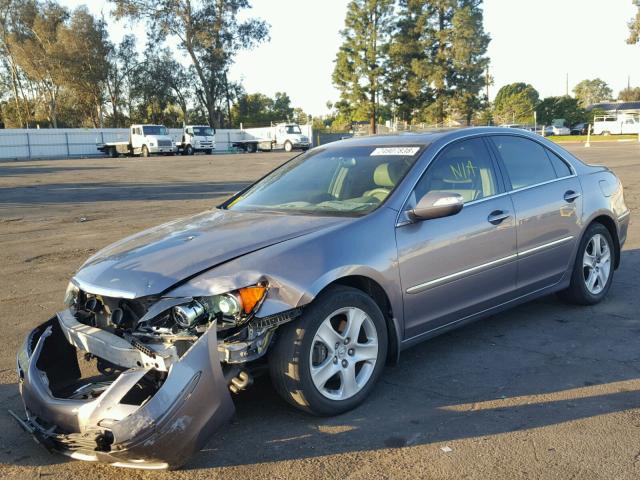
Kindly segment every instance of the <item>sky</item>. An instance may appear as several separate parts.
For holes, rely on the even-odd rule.
[[[494,97],[500,87],[506,84],[520,81],[532,84],[542,97],[565,94],[568,74],[569,93],[580,80],[599,77],[608,83],[615,93],[627,86],[628,77],[632,86],[640,86],[640,45],[626,45],[625,40],[628,35],[627,23],[636,13],[631,0],[484,0],[484,26],[492,39],[488,51],[494,83],[489,96]],[[315,116],[327,113],[326,101],[334,102],[340,98],[331,81],[335,56],[341,42],[339,31],[343,28],[347,0],[252,0],[253,9],[248,14],[263,19],[271,25],[269,41],[252,50],[240,53],[231,71],[231,78],[242,81],[247,93],[259,92],[272,96],[279,91],[284,91],[291,97],[293,105]],[[117,42],[125,33],[132,32],[138,35],[141,49],[144,45],[144,27],[126,22],[110,23],[110,36]],[[70,8],[85,4],[95,15],[103,12],[108,19],[111,6],[104,0],[57,0]],[[176,51],[177,56],[186,62],[185,54]]]

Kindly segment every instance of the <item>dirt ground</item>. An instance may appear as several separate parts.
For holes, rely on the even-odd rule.
[[[259,379],[254,387],[236,397],[237,414],[234,420],[179,472],[143,472],[68,460],[44,451],[5,413],[7,409],[22,412],[15,374],[15,354],[26,333],[61,307],[65,286],[77,267],[96,249],[144,228],[207,209],[288,158],[287,154],[273,154],[0,162],[0,335],[5,343],[0,349],[0,478],[231,478],[454,478],[637,479],[640,475],[640,228],[634,214],[640,210],[640,143],[607,143],[586,148],[578,144],[567,147],[588,162],[608,164],[623,180],[628,204],[634,212],[622,261],[607,299],[598,306],[578,308],[562,304],[552,296],[445,335],[404,352],[399,365],[387,368],[371,398],[357,410],[335,418],[316,418],[294,411],[276,396],[267,379]]]

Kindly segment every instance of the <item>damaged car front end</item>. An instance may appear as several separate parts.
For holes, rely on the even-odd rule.
[[[77,459],[110,463],[116,466],[154,469],[177,468],[201,448],[214,431],[227,422],[234,412],[231,393],[244,389],[251,381],[251,375],[241,367],[245,362],[259,358],[265,351],[272,334],[277,326],[294,318],[297,311],[260,318],[254,316],[264,299],[269,285],[262,283],[220,295],[204,297],[150,297],[134,299],[116,298],[93,294],[83,290],[71,282],[65,298],[68,308],[35,329],[28,336],[17,357],[20,390],[25,408],[26,419],[17,417],[22,426],[47,448]]]

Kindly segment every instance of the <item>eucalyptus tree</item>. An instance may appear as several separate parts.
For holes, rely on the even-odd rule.
[[[229,98],[232,94],[228,77],[229,69],[239,51],[251,48],[268,38],[269,26],[263,21],[255,18],[241,19],[243,12],[251,8],[249,0],[109,0],[115,7],[114,14],[116,18],[128,18],[145,22],[152,42],[159,43],[169,38],[176,39],[180,48],[187,53],[193,65],[198,83],[197,96],[203,102],[208,114],[208,119],[211,125],[220,123],[221,112],[225,107],[229,110]]]

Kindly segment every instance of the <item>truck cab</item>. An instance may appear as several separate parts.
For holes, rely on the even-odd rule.
[[[144,157],[155,153],[174,154],[176,150],[175,143],[169,135],[168,129],[162,125],[152,125],[146,124],[144,125],[132,125],[130,128],[129,146],[133,155],[139,154]]]
[[[295,149],[307,150],[311,145],[310,140],[307,136],[303,135],[299,125],[292,123],[281,123],[283,124],[278,124],[273,128],[274,142],[274,148],[284,148],[285,151],[289,152]]]
[[[181,141],[178,146],[178,148],[184,155],[192,155],[196,152],[201,151],[210,155],[215,148],[215,129],[207,125],[188,125],[184,127]]]

